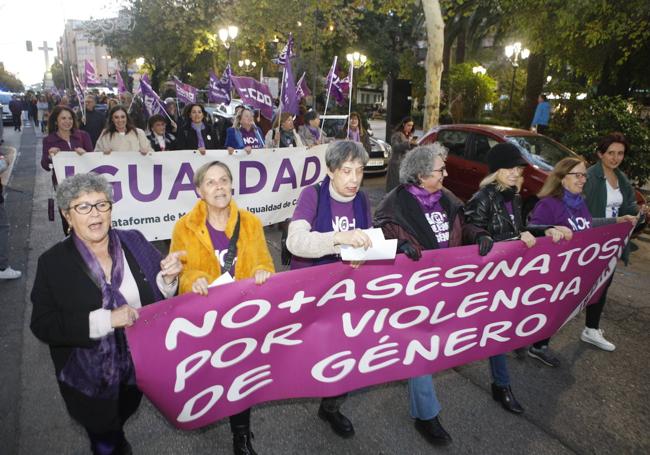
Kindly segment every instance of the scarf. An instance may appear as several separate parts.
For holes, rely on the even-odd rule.
[[[286,131],[281,128],[280,129],[280,147],[284,147],[297,146],[294,135],[293,130]]]
[[[571,192],[564,188],[563,189],[563,195],[562,199],[565,205],[572,211],[579,209],[581,205],[585,203],[583,198],[581,194],[576,194]]]
[[[315,128],[309,125],[307,125],[307,128],[315,139],[318,141],[320,140],[320,130],[319,128]]]
[[[351,128],[348,137],[348,139],[356,142],[361,142],[360,135],[360,130],[353,130]]]
[[[413,184],[408,184],[404,186],[408,192],[415,197],[418,202],[423,209],[427,212],[432,211],[443,195],[441,190],[431,193],[425,189]]]
[[[120,383],[135,384],[135,374],[126,339],[122,330],[116,329],[113,333],[103,337],[92,348],[74,348],[67,362],[59,374],[59,380],[89,397],[108,399],[117,399]],[[120,240],[115,230],[111,229],[108,234],[109,238],[108,251],[112,261],[112,266],[110,284],[106,279],[100,264],[96,257],[73,231],[72,236],[74,244],[87,267],[93,281],[100,284],[102,296],[102,309],[112,310],[127,304],[126,300],[119,290],[124,276],[124,254]]]
[[[205,125],[202,123],[199,124],[191,123],[191,125],[195,132],[197,137],[197,140],[198,148],[205,148],[205,143],[202,134],[202,130],[205,129]]]

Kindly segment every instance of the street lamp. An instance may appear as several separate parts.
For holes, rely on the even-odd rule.
[[[530,50],[526,48],[522,48],[522,44],[520,42],[516,42],[512,44],[505,46],[505,54],[508,61],[512,64],[513,70],[513,75],[511,85],[510,95],[509,100],[509,110],[512,114],[512,102],[514,90],[514,85],[517,68],[519,67],[519,61],[520,57],[523,60],[527,59],[530,54]]]
[[[346,55],[346,59],[347,59],[351,66],[350,77],[350,85],[352,93],[350,94],[349,101],[349,107],[348,116],[351,111],[351,106],[352,102],[353,94],[355,94],[354,89],[354,68],[361,68],[365,65],[367,61],[367,57],[359,52],[355,51]],[[347,133],[349,137],[349,131],[350,123],[348,117],[348,129]]]
[[[485,68],[480,65],[473,67],[472,70],[473,74],[484,75],[485,75],[487,71],[486,68]]]
[[[238,66],[246,72],[252,71],[256,67],[257,63],[255,61],[251,61],[251,60],[247,58],[243,60],[239,60],[238,65]]]
[[[145,64],[145,59],[144,57],[140,57],[135,60],[136,64],[140,67]]]
[[[221,41],[227,50],[227,55],[228,63],[230,63],[230,53],[232,41],[237,37],[239,31],[238,27],[233,25],[229,25],[229,26],[222,28],[218,30],[218,36]]]

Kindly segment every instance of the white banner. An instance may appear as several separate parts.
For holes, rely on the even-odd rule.
[[[107,155],[99,153],[87,153],[80,156],[73,152],[60,152],[53,157],[54,170],[58,180],[78,173],[93,172],[104,174],[113,185],[114,203],[112,216],[113,226],[118,228],[137,229],[149,240],[170,239],[174,223],[193,207],[198,197],[192,182],[195,171],[203,164],[217,160],[227,164],[233,175],[233,195],[238,205],[257,215],[264,225],[280,222],[292,216],[301,189],[323,180],[326,171],[325,160],[326,145],[308,148],[257,149],[246,155],[242,150],[231,156],[224,150],[208,150],[204,156],[192,150],[157,152],[144,156],[137,152],[117,152]]]

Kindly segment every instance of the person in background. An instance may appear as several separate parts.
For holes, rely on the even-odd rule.
[[[9,109],[12,115],[13,126],[15,131],[21,131],[22,123],[22,117],[23,103],[16,94],[14,95],[9,103]]]
[[[180,276],[179,293],[193,292],[207,297],[209,285],[222,274],[229,273],[237,280],[253,278],[256,284],[260,285],[267,281],[274,272],[274,265],[265,238],[261,221],[249,211],[239,208],[232,197],[233,179],[230,169],[221,161],[213,161],[202,166],[194,174],[194,184],[200,197],[195,206],[176,223],[173,230],[170,252],[187,251],[182,260],[184,267]],[[250,408],[229,417],[231,430],[233,434],[233,446],[235,455],[256,455],[252,445],[250,426]]]
[[[298,133],[304,145],[310,147],[330,142],[332,139],[326,136],[323,131],[320,130],[320,117],[317,111],[311,110],[304,114],[304,125],[299,126]]]
[[[136,385],[134,368],[124,330],[137,322],[140,307],[174,296],[178,285],[178,276],[182,269],[179,258],[183,252],[173,253],[163,259],[138,230],[111,229],[112,187],[104,177],[89,173],[74,175],[61,182],[57,190],[57,202],[72,229],[71,235],[39,256],[31,297],[33,308],[30,327],[36,337],[49,345],[59,389],[70,416],[84,428],[90,441],[91,453],[99,455],[115,454],[124,455],[133,453],[124,433],[124,424],[140,405],[142,394]]]
[[[369,135],[363,125],[362,119],[359,113],[355,112],[352,112],[349,117],[349,134],[348,131],[348,125],[347,121],[343,128],[343,132],[348,135],[346,139],[361,143],[368,154],[371,150]]]
[[[253,111],[248,108],[243,107],[236,116],[232,127],[227,129],[225,145],[228,150],[229,154],[233,154],[235,150],[244,150],[247,154],[251,153],[252,149],[259,149],[265,147],[265,143],[261,129],[255,124]]]
[[[18,270],[14,270],[9,264],[9,231],[10,227],[4,204],[4,198],[3,191],[2,180],[0,177],[0,280],[8,280],[20,278],[22,276],[22,272]],[[9,165],[4,155],[0,153],[0,175],[8,169]]]
[[[265,144],[266,148],[302,147],[304,145],[301,138],[297,133],[294,127],[293,118],[292,114],[283,111],[280,116],[276,118],[273,128],[268,131],[265,138]]]
[[[135,100],[130,92],[124,92],[119,95],[119,100],[121,105],[124,106],[129,117],[132,125],[136,128],[144,130],[146,126],[146,119],[143,105],[137,97]]]
[[[531,125],[531,130],[536,132],[540,134],[544,134],[548,129],[550,121],[551,107],[550,103],[549,103],[545,94],[540,94],[538,97],[538,102]]]
[[[179,150],[197,150],[203,155],[207,149],[217,149],[218,147],[216,134],[213,132],[212,124],[208,122],[208,115],[202,104],[196,103],[185,105],[183,116],[182,127],[178,130],[177,141],[177,146]]]
[[[370,238],[363,230],[371,227],[372,222],[368,197],[360,189],[363,176],[363,169],[369,158],[364,148],[357,142],[343,140],[334,142],[328,145],[325,158],[327,175],[321,183],[304,188],[299,196],[293,216],[288,228],[287,249],[294,255],[291,261],[291,268],[296,269],[341,261],[339,255],[342,245],[369,248],[372,244]],[[345,439],[355,434],[352,422],[339,410],[347,398],[347,394],[323,398],[318,411],[318,416],[329,424],[334,432]],[[358,267],[361,263],[351,263],[354,268]]]
[[[40,124],[40,129],[42,133],[46,131],[46,126],[49,109],[49,104],[46,99],[46,97],[41,95],[38,100],[37,105],[37,120],[36,124],[37,128]]]
[[[161,115],[157,114],[150,117],[148,123],[150,132],[147,136],[154,151],[163,151],[176,150],[176,137],[171,133],[166,131],[166,123],[165,118]]]
[[[96,143],[104,128],[106,123],[106,118],[105,114],[96,110],[96,101],[94,95],[89,94],[85,96],[84,100],[85,110],[85,122],[81,109],[78,113],[78,120],[81,130],[86,131],[90,136],[93,148],[95,147]]]
[[[414,130],[414,122],[412,118],[407,116],[397,125],[391,137],[391,144],[392,152],[389,160],[386,178],[386,192],[389,192],[399,184],[399,171],[401,161],[405,154],[416,145],[416,139],[413,134]]]
[[[178,127],[182,125],[178,122],[181,122],[181,119],[179,115],[178,108],[175,98],[169,97],[164,100],[164,106],[168,116],[164,116],[166,124],[166,131],[175,135],[178,131]]]
[[[134,126],[125,107],[120,104],[110,110],[108,114],[108,118],[106,127],[99,138],[95,147],[95,151],[109,154],[113,152],[130,151],[139,151],[143,156],[153,151],[144,131]]]

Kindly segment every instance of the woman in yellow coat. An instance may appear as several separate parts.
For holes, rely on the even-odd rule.
[[[180,276],[179,293],[194,292],[203,295],[208,295],[208,286],[226,270],[237,280],[253,278],[258,285],[264,283],[274,271],[273,262],[266,243],[261,222],[255,215],[243,209],[239,209],[232,198],[233,177],[229,169],[223,162],[214,161],[204,165],[198,169],[194,177],[194,183],[201,198],[192,209],[176,223],[172,236],[170,251],[186,251],[186,255],[182,258],[183,270]],[[230,423],[233,434],[234,453],[256,455],[251,443],[250,422],[250,409],[230,417]]]

